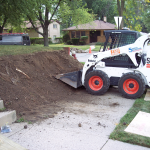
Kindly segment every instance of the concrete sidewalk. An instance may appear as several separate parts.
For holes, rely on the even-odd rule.
[[[57,104],[59,108],[62,107],[64,111],[61,111],[56,114],[54,114],[55,118],[50,118],[39,123],[30,124],[24,123],[15,123],[11,125],[12,132],[4,135],[15,142],[30,150],[148,150],[149,148],[139,146],[121,142],[117,141],[109,140],[109,136],[119,122],[119,121],[126,113],[132,106],[135,100],[126,99],[121,96],[116,88],[111,88],[105,95],[99,96],[95,96],[91,97],[90,101],[81,102],[79,100],[72,102],[65,101],[61,101]],[[28,129],[24,129],[24,125],[28,125]]]

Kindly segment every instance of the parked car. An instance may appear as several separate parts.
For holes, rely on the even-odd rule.
[[[30,45],[31,44],[30,39],[28,34],[24,33],[1,33],[0,36],[0,45]]]

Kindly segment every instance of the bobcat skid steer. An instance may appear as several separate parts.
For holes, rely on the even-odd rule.
[[[119,91],[121,92],[124,97],[134,99],[140,97],[144,92],[146,88],[150,87],[150,44],[149,46],[150,38],[150,34],[148,34],[141,36],[135,31],[113,30],[115,31],[105,31],[106,42],[105,43],[102,52],[95,53],[91,55],[84,65],[83,70],[62,74],[57,75],[56,78],[61,80],[66,83],[76,88],[83,86],[85,87],[88,93],[95,95],[101,95],[105,93],[109,89],[110,85],[114,86],[118,86]]]

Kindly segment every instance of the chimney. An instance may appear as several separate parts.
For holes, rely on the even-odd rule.
[[[104,23],[105,22],[107,22],[107,17],[105,15],[103,18]]]

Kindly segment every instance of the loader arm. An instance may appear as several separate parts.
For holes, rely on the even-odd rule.
[[[146,34],[148,35],[145,35],[139,38],[135,41],[135,43],[128,45],[120,47],[113,49],[103,52],[99,52],[94,54],[90,56],[88,60],[86,62],[83,68],[82,77],[82,85],[84,85],[85,76],[87,72],[92,66],[93,69],[98,62],[100,66],[101,67],[105,67],[105,62],[100,61],[105,58],[108,58],[120,55],[128,55],[135,66],[139,66],[138,65],[136,58],[136,54],[137,52],[140,57],[142,55],[143,47],[146,40],[149,39],[150,35],[150,34]]]

